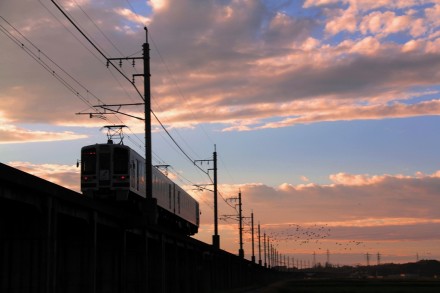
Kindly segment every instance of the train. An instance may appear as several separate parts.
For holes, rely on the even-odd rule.
[[[110,140],[106,143],[97,144],[85,146],[81,148],[81,192],[86,196],[98,199],[121,202],[135,202],[146,198],[146,190],[145,159],[128,146],[121,144],[115,144]],[[159,222],[161,224],[171,226],[188,235],[193,235],[197,233],[200,222],[200,216],[199,203],[184,190],[161,172],[156,167],[152,166],[153,183],[152,190],[152,197],[157,200],[157,206]]]

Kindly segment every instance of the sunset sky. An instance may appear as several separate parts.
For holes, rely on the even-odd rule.
[[[440,98],[440,0],[434,0],[144,0],[56,0],[107,57],[140,56],[145,37],[144,25],[148,27],[151,47],[152,109],[192,160],[211,159],[216,144],[219,159],[220,225],[221,248],[238,253],[238,223],[229,217],[237,212],[223,201],[242,192],[244,215],[249,218],[251,211],[280,253],[312,264],[314,251],[318,262],[325,263],[327,249],[333,264],[366,264],[366,254],[370,254],[370,264],[376,264],[378,252],[382,262],[412,262],[421,259],[440,259]],[[103,125],[126,124],[124,143],[143,155],[143,123],[129,117],[110,115],[104,119],[75,114],[93,112],[92,105],[142,102],[132,85],[115,70],[107,67],[104,59],[48,0],[0,0],[0,161],[79,192],[79,170],[75,167],[82,146],[107,142]],[[153,164],[171,164],[170,177],[201,201],[202,223],[197,238],[210,243],[213,232],[213,197],[211,192],[196,190],[193,185],[210,183],[209,178],[197,169],[178,149],[153,119]],[[142,62],[132,66],[131,61],[122,63],[121,70],[128,76],[142,72]],[[143,116],[143,107],[122,108],[132,115]],[[251,252],[248,231],[244,250],[248,259]],[[143,92],[142,79],[136,77],[136,86]],[[213,168],[205,163],[203,169]]]

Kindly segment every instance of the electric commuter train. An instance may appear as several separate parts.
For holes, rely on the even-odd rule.
[[[121,144],[113,144],[111,140],[106,144],[98,144],[81,147],[81,190],[84,195],[96,198],[121,201],[138,200],[146,197],[145,163],[145,159],[138,154],[129,147]],[[157,199],[158,210],[159,214],[159,220],[168,224],[171,222],[180,230],[189,235],[193,235],[198,232],[200,218],[199,203],[180,187],[172,181],[156,168],[152,166],[153,184],[152,188],[153,192],[152,197]]]

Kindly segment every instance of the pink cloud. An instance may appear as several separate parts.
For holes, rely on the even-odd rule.
[[[115,11],[118,14],[135,23],[139,23],[141,25],[148,25],[151,21],[151,19],[135,13],[129,9],[125,8],[116,8]]]
[[[360,10],[368,10],[382,8],[388,8],[393,9],[400,8],[398,9],[409,8],[421,4],[419,0],[306,0],[304,4],[305,8],[316,6],[325,6],[335,4],[348,4],[352,7],[355,7]],[[435,0],[427,0],[429,1],[424,1],[424,3],[435,3]]]
[[[426,28],[424,27],[424,23],[422,19],[415,20],[409,15],[402,15],[398,16],[393,12],[389,11],[383,12],[375,11],[363,17],[360,26],[360,31],[364,34],[371,33],[381,38],[385,37],[391,34],[403,31],[411,31],[412,35],[419,36],[426,32]]]
[[[18,143],[39,142],[57,141],[74,140],[85,138],[87,137],[87,135],[79,134],[69,131],[56,132],[44,131],[38,131],[25,129],[8,123],[7,120],[2,120],[0,116],[0,121],[3,125],[0,125],[0,144]]]
[[[166,59],[166,66],[160,62],[156,52],[152,49],[153,89],[153,109],[167,124],[176,127],[192,127],[201,123],[221,123],[225,131],[243,131],[325,121],[365,119],[377,119],[437,115],[435,101],[430,102],[434,109],[427,109],[423,103],[403,106],[387,102],[405,100],[411,93],[411,88],[435,85],[439,79],[435,67],[440,46],[434,32],[429,39],[413,39],[402,45],[381,38],[392,33],[402,32],[414,37],[433,30],[437,6],[425,11],[430,20],[418,19],[411,9],[418,1],[363,1],[309,0],[304,3],[304,7],[321,6],[332,4],[349,4],[345,10],[335,6],[324,7],[324,25],[313,19],[293,17],[281,12],[274,13],[257,1],[208,2],[192,7],[190,2],[183,1],[169,6],[169,1],[150,1],[154,9],[151,16],[150,31],[162,56]],[[91,122],[73,114],[85,108],[82,102],[55,82],[50,74],[41,74],[41,68],[30,66],[31,59],[11,57],[1,61],[9,68],[29,68],[26,72],[17,72],[2,78],[1,97],[4,107],[9,109],[5,118],[23,123],[55,123],[59,125],[79,125],[90,126]],[[128,92],[131,100],[138,101],[135,95],[110,76],[104,65],[78,44],[70,44],[71,40],[53,19],[51,25],[58,29],[44,30],[42,24],[31,34],[37,40],[55,39],[68,47],[70,58],[65,58],[61,52],[41,41],[41,49],[91,89],[84,94],[91,104],[100,103],[89,93],[93,92],[107,102],[117,101]],[[140,50],[138,35],[143,35],[139,23],[149,19],[140,19],[136,13],[126,8],[105,9],[94,2],[83,2],[85,9],[101,21],[97,24],[129,55]],[[355,32],[357,26],[367,35],[358,39],[347,39],[334,45],[312,37],[314,29],[333,34],[343,31]],[[32,20],[36,23],[45,19],[45,10],[35,4]],[[21,15],[14,20],[19,28],[28,27],[30,18]],[[318,100],[332,100],[331,110],[313,106]],[[98,34],[94,36],[106,50],[113,52],[114,48]],[[378,8],[408,8],[407,14],[399,15],[386,9],[373,11]],[[123,123],[133,125],[136,131],[142,132],[142,126],[131,119],[123,118]],[[17,84],[17,76],[28,81],[25,87]],[[96,28],[89,24],[88,31],[96,33]],[[273,119],[279,122],[266,123],[265,119]],[[51,111],[44,109],[50,103]],[[415,109],[425,108],[426,112]],[[115,25],[121,29],[114,31]],[[192,112],[197,108],[197,116]]]
[[[356,106],[356,105],[341,107],[334,109],[322,110],[322,112],[306,114],[300,114],[296,117],[292,118],[286,118],[278,122],[274,122],[268,123],[260,128],[276,128],[290,126],[301,123],[306,123],[304,124],[326,121],[339,121],[343,120],[347,121],[354,120],[370,120],[375,119],[398,118],[413,117],[421,115],[440,115],[440,100],[433,100],[431,101],[426,101],[415,104],[407,104],[395,103],[389,106],[385,105],[378,105]]]
[[[325,27],[325,31],[330,34],[334,35],[342,31],[347,31],[351,33],[354,33],[357,29],[357,18],[356,11],[350,7],[349,9],[343,10],[339,10],[338,15],[326,23]]]
[[[10,166],[44,179],[54,183],[73,190],[79,192],[80,188],[79,187],[79,169],[74,165],[47,164],[36,164],[28,162],[13,161],[6,163]]]

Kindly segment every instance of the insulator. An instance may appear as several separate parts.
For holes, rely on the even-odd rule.
[[[122,60],[119,60],[119,66],[122,67]]]
[[[132,66],[135,67],[135,59],[132,59]]]

